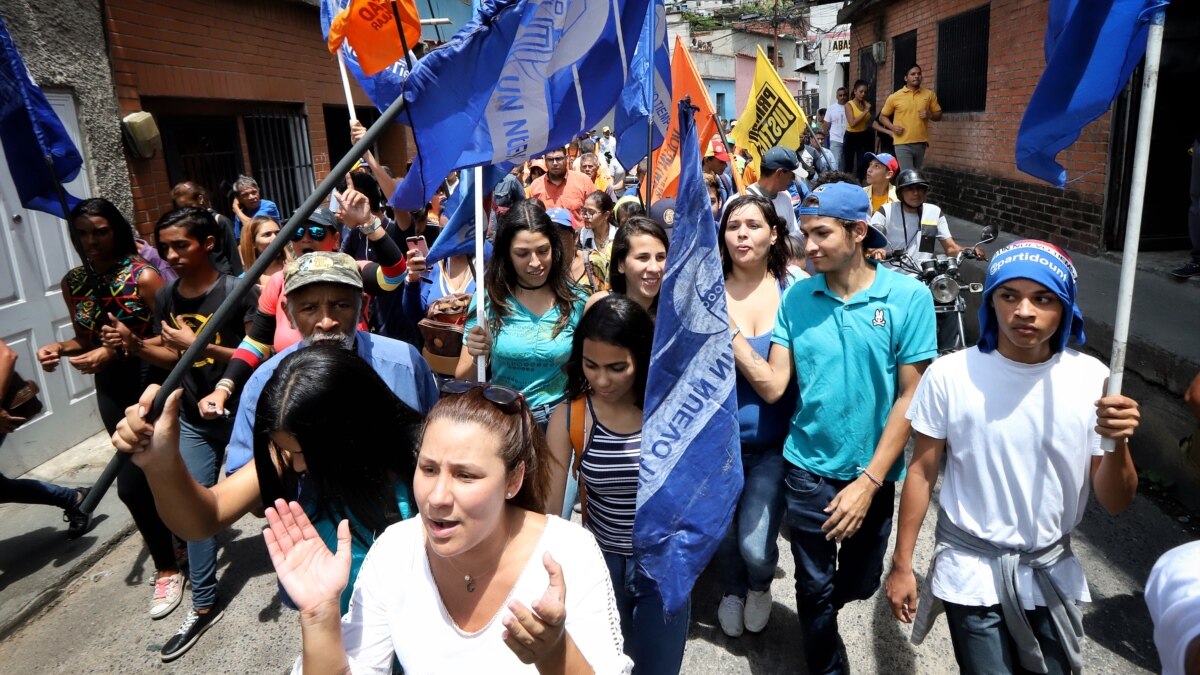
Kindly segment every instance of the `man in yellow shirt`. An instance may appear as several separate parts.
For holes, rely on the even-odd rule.
[[[895,154],[901,170],[923,168],[925,154],[928,144],[928,122],[942,119],[942,109],[935,93],[931,90],[921,88],[922,68],[914,63],[906,71],[904,87],[889,96],[880,112],[879,121],[894,134]]]

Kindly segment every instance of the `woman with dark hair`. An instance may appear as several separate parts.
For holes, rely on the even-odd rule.
[[[664,229],[656,222],[647,217],[635,216],[618,229],[614,238],[610,268],[611,293],[625,295],[639,304],[648,311],[652,317],[656,315],[658,296],[661,286],[669,245],[668,237]],[[588,301],[589,307],[610,293],[602,292],[594,295]]]
[[[631,218],[637,216],[641,216],[645,217],[647,214],[645,208],[638,197],[630,195],[622,197],[617,201],[614,210],[614,219],[617,227],[620,228]]]
[[[237,279],[216,269],[210,258],[222,232],[210,210],[185,206],[162,215],[155,227],[155,236],[160,254],[179,277],[157,292],[154,338],[144,340],[119,323],[102,328],[103,343],[165,370],[171,369],[235,288]],[[202,416],[199,401],[214,389],[236,347],[244,337],[257,307],[257,300],[247,293],[237,311],[228,314],[198,360],[188,368],[183,380],[184,406],[180,423],[182,456],[192,477],[206,488],[215,485],[234,423],[228,416]],[[182,655],[222,613],[217,601],[216,541],[213,537],[187,543],[193,607],[184,620],[182,628],[162,646],[161,659],[168,662]],[[256,217],[242,232],[252,230]],[[236,410],[235,397],[227,405]]]
[[[595,191],[586,197],[581,213],[584,223],[584,229],[581,233],[581,240],[588,255],[597,285],[596,291],[607,289],[609,285],[609,274],[612,246],[612,238],[616,228],[614,212],[615,205],[611,195],[602,191]]]
[[[338,522],[348,518],[353,526],[345,536],[352,582],[373,541],[388,525],[416,514],[411,488],[416,434],[422,419],[400,400],[370,366],[354,353],[334,346],[317,344],[286,355],[269,380],[256,407],[253,460],[211,488],[200,485],[190,476],[180,452],[179,420],[181,391],[174,392],[168,399],[161,416],[151,425],[139,411],[150,409],[158,385],[147,388],[137,405],[129,407],[114,437],[114,444],[145,471],[160,513],[173,531],[191,541],[213,537],[248,513],[274,504],[277,499],[297,500],[311,521],[317,535],[332,547],[338,539]],[[341,612],[349,606],[350,587],[339,599]]]
[[[566,367],[568,377],[567,400],[556,408],[548,428],[553,477],[546,510],[553,513],[572,504],[560,492],[567,472],[577,478],[584,505],[583,524],[595,536],[609,570],[627,653],[635,663],[635,673],[679,673],[686,641],[690,607],[670,618],[665,615],[660,594],[633,562],[632,542],[642,442],[643,409],[653,336],[653,321],[644,308],[626,296],[614,294],[603,298],[587,310],[575,333],[571,358]]]
[[[582,314],[586,297],[580,289],[569,281],[567,271],[570,252],[565,249],[558,225],[554,224],[538,200],[527,200],[513,207],[503,217],[494,244],[494,253],[486,267],[485,325],[478,325],[474,299],[471,304],[465,326],[464,344],[457,370],[457,378],[476,379],[476,357],[482,355],[491,363],[491,381],[520,391],[532,408],[535,420],[543,430],[553,408],[563,397],[567,379],[562,369],[569,355],[574,328]]]
[[[101,328],[118,322],[140,339],[151,336],[156,295],[163,283],[161,275],[138,255],[132,227],[112,202],[99,197],[82,201],[70,212],[67,223],[71,241],[84,264],[67,272],[60,286],[71,317],[74,337],[42,346],[36,355],[44,371],[53,373],[62,358],[82,374],[95,376],[96,401],[106,430],[113,433],[127,406],[136,401],[147,380],[148,369],[142,361],[102,342]],[[118,495],[129,510],[147,546],[158,573],[150,606],[151,619],[161,619],[180,603],[185,580],[177,564],[173,537],[157,514],[143,473],[135,466],[126,463],[117,477]]]
[[[865,153],[874,151],[874,132],[872,125],[871,102],[866,100],[869,84],[863,80],[857,80],[852,88],[851,99],[844,104],[847,126],[843,143],[842,170],[855,175],[859,184],[863,183],[868,162],[864,157]]]
[[[389,527],[374,545],[354,585],[349,611],[343,614],[336,601],[348,581],[350,536],[344,523],[340,525],[336,553],[309,528],[307,514],[297,505],[278,501],[266,514],[271,527],[263,533],[282,586],[300,609],[304,651],[296,669],[311,673],[388,672],[394,658],[409,673],[485,672],[499,675],[537,673],[628,673],[632,665],[623,653],[610,581],[594,538],[577,525],[541,513],[548,489],[548,449],[524,399],[515,389],[454,379],[442,385],[442,398],[431,410],[423,428],[413,486],[420,517]]]
[[[772,607],[771,585],[778,556],[776,540],[784,505],[783,489],[784,461],[782,450],[797,397],[794,379],[781,399],[769,405],[754,390],[739,367],[736,380],[744,486],[727,533],[716,554],[724,594],[717,610],[721,629],[730,637],[739,637],[745,629],[756,633],[765,629]],[[730,199],[719,225],[718,241],[725,281],[728,309],[735,336],[740,332],[761,358],[767,359],[776,316],[785,290],[794,280],[789,273],[788,234],[784,220],[778,216],[771,203],[760,196],[747,194]]]

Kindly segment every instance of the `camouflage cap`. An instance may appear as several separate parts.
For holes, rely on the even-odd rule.
[[[313,283],[332,283],[348,285],[361,290],[363,285],[360,271],[357,262],[349,255],[339,252],[314,251],[306,254],[287,264],[285,270],[284,295],[288,294],[297,289]]]

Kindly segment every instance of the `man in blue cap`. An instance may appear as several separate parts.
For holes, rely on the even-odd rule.
[[[780,398],[794,374],[801,394],[784,447],[786,515],[796,567],[797,606],[809,674],[845,673],[849,669],[839,651],[837,612],[849,601],[869,598],[879,588],[894,509],[895,482],[903,476],[903,449],[911,430],[904,413],[926,366],[936,353],[935,324],[932,297],[925,285],[865,258],[865,250],[886,245],[886,234],[868,225],[869,198],[859,185],[834,181],[816,187],[802,203],[801,215],[806,254],[817,274],[795,284],[784,294],[777,317],[768,360],[761,359],[734,325],[733,349],[738,369],[769,404]]]
[[[997,252],[989,266],[980,316],[981,336],[978,346],[940,358],[923,377],[907,414],[916,433],[915,449],[900,503],[900,523],[887,592],[895,616],[903,622],[915,622],[911,641],[919,645],[939,613],[945,610],[958,666],[963,673],[1029,672],[1080,673],[1083,624],[1077,604],[1091,600],[1082,568],[1070,549],[1070,535],[1082,518],[1091,490],[1108,513],[1119,513],[1131,503],[1139,480],[1126,443],[1140,422],[1137,402],[1125,396],[1103,396],[1108,368],[1098,360],[1068,348],[1069,342],[1084,344],[1083,317],[1076,303],[1076,273],[1068,256],[1052,244],[1023,239]],[[948,458],[940,494],[935,551],[920,597],[912,568],[913,551],[945,453]],[[1115,450],[1102,451],[1101,437],[1115,439]]]

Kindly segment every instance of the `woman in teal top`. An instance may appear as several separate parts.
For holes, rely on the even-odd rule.
[[[477,325],[475,305],[472,301],[465,327],[464,346],[456,373],[459,378],[476,379],[476,357],[483,354],[489,361],[491,382],[521,391],[532,410],[535,419],[544,431],[551,410],[564,396],[567,380],[563,367],[570,355],[575,327],[582,315],[587,293],[570,281],[567,271],[569,261],[557,229],[537,200],[527,200],[510,209],[501,220],[485,276],[485,304],[486,326]]]
[[[347,607],[354,579],[369,547],[388,525],[416,515],[411,486],[415,470],[415,441],[422,417],[402,403],[369,364],[352,352],[330,345],[316,345],[295,351],[283,359],[265,387],[255,413],[254,460],[210,489],[193,481],[179,454],[179,391],[170,397],[159,420],[149,425],[138,413],[139,406],[149,409],[158,386],[150,386],[118,426],[113,443],[145,471],[159,511],[168,528],[185,539],[198,540],[213,536],[253,510],[273,505],[277,498],[301,503],[327,546],[336,546],[336,526],[342,519],[350,520],[352,536],[352,579],[341,599],[343,612]]]

